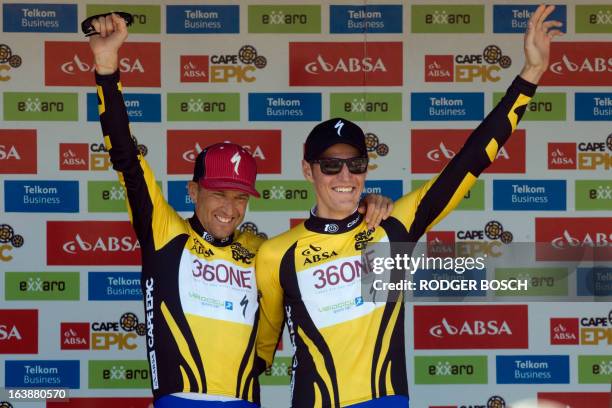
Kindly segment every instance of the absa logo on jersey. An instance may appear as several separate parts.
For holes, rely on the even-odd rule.
[[[91,52],[87,42],[45,41],[45,86],[92,86],[92,79],[94,68]],[[128,42],[122,46],[119,67],[121,74],[121,81],[124,86],[159,87],[161,83],[160,70],[160,43]]]
[[[119,221],[47,221],[47,265],[140,265],[140,245],[129,222]]]
[[[368,42],[366,47],[366,43],[360,42],[317,42],[313,43],[291,42],[289,46],[290,80],[290,86],[401,86],[403,82],[403,51],[401,42]]]

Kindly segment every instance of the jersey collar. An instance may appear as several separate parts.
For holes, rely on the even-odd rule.
[[[346,218],[339,220],[323,218],[316,215],[316,207],[313,207],[310,213],[310,217],[306,220],[304,225],[308,230],[319,233],[328,234],[340,234],[354,229],[361,224],[363,217],[357,210]]]
[[[229,245],[233,242],[233,234],[223,239],[218,239],[213,236],[206,231],[199,220],[195,214],[190,218],[189,217],[189,222],[193,230],[199,235],[207,242],[214,246],[219,247],[223,247]]]

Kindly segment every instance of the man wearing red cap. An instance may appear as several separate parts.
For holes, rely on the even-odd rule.
[[[357,125],[342,118],[331,119],[316,126],[307,137],[302,165],[303,174],[315,187],[317,205],[307,220],[289,231],[262,244],[256,262],[258,287],[262,290],[257,352],[271,367],[278,338],[285,320],[295,353],[292,368],[292,408],[344,407],[359,408],[405,408],[409,405],[404,330],[404,306],[402,301],[366,301],[369,285],[362,286],[361,280],[366,271],[362,251],[370,243],[415,243],[433,226],[453,210],[474,184],[477,178],[492,161],[516,127],[535,91],[539,78],[547,70],[551,39],[559,33],[559,22],[545,20],[555,6],[541,6],[533,13],[525,39],[525,65],[500,102],[468,139],[464,146],[440,173],[423,186],[397,200],[392,215],[376,228],[368,228],[354,208],[365,184],[368,160],[364,131]]]
[[[106,146],[114,168],[127,192],[129,215],[142,249],[142,286],[145,299],[147,356],[150,364],[152,388],[156,407],[219,407],[238,408],[259,406],[258,370],[255,366],[255,340],[258,324],[258,297],[254,269],[254,257],[263,239],[249,233],[235,230],[243,221],[250,195],[260,197],[255,189],[256,165],[254,158],[241,146],[230,143],[215,144],[204,149],[196,158],[193,179],[188,186],[189,194],[195,205],[195,214],[188,220],[182,219],[166,202],[146,161],[139,153],[131,134],[118,71],[118,51],[127,37],[127,29],[123,18],[114,15],[93,20],[93,26],[99,35],[90,36],[90,46],[94,54],[100,119]],[[368,215],[374,225],[390,212],[389,200],[375,195],[367,204]]]

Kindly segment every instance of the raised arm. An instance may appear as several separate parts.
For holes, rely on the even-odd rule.
[[[525,112],[526,106],[535,92],[538,80],[548,68],[551,40],[562,33],[554,27],[560,27],[562,23],[555,21],[544,22],[552,12],[555,6],[541,6],[533,13],[524,37],[525,63],[520,75],[516,77],[499,103],[472,133],[460,151],[454,156],[441,173],[416,190],[398,200],[392,215],[403,223],[409,232],[409,239],[415,241],[456,207],[475,182],[478,177],[494,160],[499,150],[509,138]]]
[[[140,155],[135,141],[131,135],[129,120],[123,97],[118,66],[118,52],[128,35],[126,24],[122,18],[114,14],[96,19],[92,23],[99,35],[90,36],[90,45],[94,58],[96,72],[95,76],[97,88],[99,115],[105,143],[114,169],[118,172],[119,180],[126,190],[129,215],[137,236],[142,246],[146,242],[152,242],[156,249],[162,246],[177,233],[177,225],[180,225],[180,217],[167,203],[156,182],[155,177],[144,158]]]

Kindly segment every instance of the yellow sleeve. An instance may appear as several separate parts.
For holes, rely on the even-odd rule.
[[[279,338],[282,333],[284,317],[283,299],[284,297],[283,290],[280,284],[279,276],[280,266],[280,258],[278,255],[278,249],[275,251],[271,244],[272,241],[267,241],[261,246],[256,259],[256,269],[255,267],[257,286],[260,294],[259,305],[259,320],[256,349],[258,357],[264,359],[267,367],[272,365]]]

